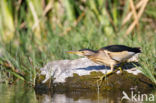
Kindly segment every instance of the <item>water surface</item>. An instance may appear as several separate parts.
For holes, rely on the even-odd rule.
[[[91,92],[87,90],[82,91],[80,92],[76,91],[60,93],[50,93],[52,92],[41,94],[36,93],[34,89],[32,87],[26,86],[21,82],[20,82],[15,85],[0,84],[0,103],[120,103],[123,95],[121,91],[119,92],[111,92],[99,93],[98,91],[96,92]],[[153,95],[156,95],[156,92],[152,92]],[[147,102],[150,103],[156,103],[155,101],[151,102]],[[130,95],[129,92],[128,95]],[[131,103],[130,101],[129,103]]]

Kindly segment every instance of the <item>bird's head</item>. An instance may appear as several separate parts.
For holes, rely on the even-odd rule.
[[[96,51],[89,49],[80,49],[82,50],[74,51],[67,51],[67,53],[74,54],[81,56],[90,56],[96,53]]]

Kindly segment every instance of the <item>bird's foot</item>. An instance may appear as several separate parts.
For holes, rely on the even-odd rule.
[[[97,81],[98,87],[100,87],[104,79],[107,78],[107,77],[117,71],[112,71],[110,72],[109,72],[101,76],[99,76]]]
[[[100,87],[104,79],[105,79],[110,75],[117,72],[119,69],[122,74],[123,71],[121,67],[119,67],[119,68],[113,71],[111,71],[97,78],[99,79],[97,81],[98,87]]]

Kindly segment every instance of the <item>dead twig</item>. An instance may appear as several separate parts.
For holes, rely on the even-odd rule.
[[[130,19],[132,15],[132,11],[130,11],[127,15],[122,22],[122,26],[126,24]],[[144,1],[142,0],[140,2],[136,4],[136,11],[138,9],[143,5]]]
[[[139,25],[137,14],[136,9],[134,5],[133,0],[129,0],[130,2],[130,6],[132,10],[133,15],[137,26]]]
[[[138,13],[138,18],[139,20],[147,4],[147,2],[150,0],[143,0],[144,2]],[[133,21],[133,22],[129,27],[126,32],[126,35],[128,35],[134,28],[136,24],[136,21]]]
[[[45,16],[48,12],[51,8],[52,10],[52,7],[53,1],[51,0],[47,5],[44,10],[43,12],[43,16]]]

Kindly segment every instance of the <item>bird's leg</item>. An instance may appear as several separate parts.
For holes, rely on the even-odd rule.
[[[113,73],[114,69],[114,66],[113,65],[109,66],[111,67],[111,71],[105,74],[103,77],[105,77]]]
[[[114,66],[113,65],[109,66],[111,67],[111,71],[101,76],[100,76],[99,80],[96,81],[99,82],[100,80],[100,83],[98,83],[100,87],[102,83],[102,82],[104,79],[105,78],[109,75],[113,73],[114,73]]]
[[[122,74],[123,70],[122,67],[118,67],[118,68]]]
[[[121,65],[116,69],[119,69],[122,74],[123,70],[123,67],[125,63],[124,61],[122,64],[121,62]]]
[[[123,70],[123,67],[125,63],[126,62],[122,62],[120,66],[115,70],[114,69],[114,65],[110,65],[111,71],[101,76],[100,77],[98,81],[100,81],[99,86],[101,86],[102,82],[104,79],[105,78],[109,75],[110,75],[118,71],[119,69],[122,74]]]
[[[113,73],[114,67],[113,65],[109,66],[111,67],[111,73],[112,71]]]

